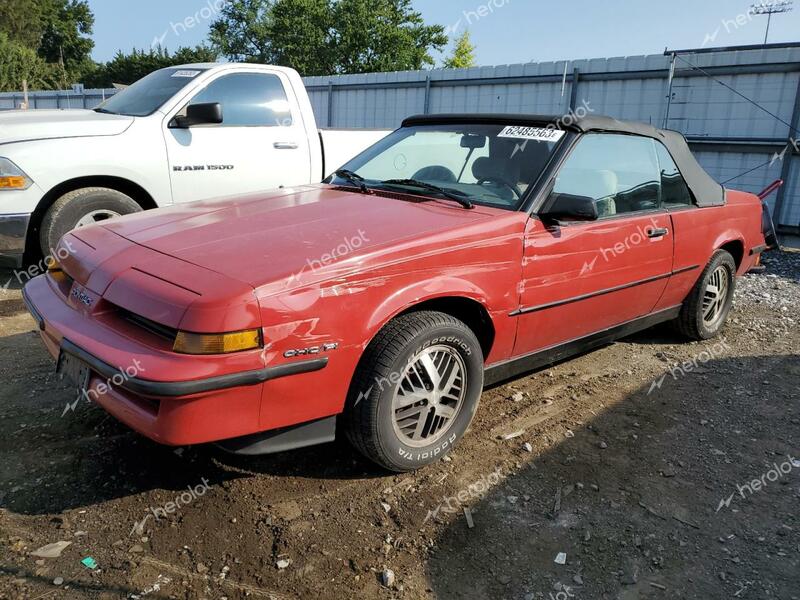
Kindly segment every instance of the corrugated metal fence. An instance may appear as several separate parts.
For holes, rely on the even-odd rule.
[[[785,227],[797,228],[800,221],[800,144],[796,130],[800,128],[800,44],[735,49],[680,51],[675,54],[525,64],[457,70],[439,70],[305,78],[319,125],[343,128],[394,128],[408,115],[421,113],[482,112],[560,114],[582,106],[598,114],[652,123],[681,131],[688,137],[701,163],[722,182],[735,178],[727,186],[757,192],[779,177],[788,182],[779,195],[770,199],[778,222]],[[31,108],[91,108],[115,90],[86,90],[82,92],[38,92],[29,94]],[[0,94],[0,108],[13,108],[22,100],[22,94]]]
[[[119,90],[113,89],[85,89],[79,88],[76,90],[42,91],[28,92],[28,99],[29,109],[79,109],[83,108],[92,109]],[[13,109],[22,106],[26,96],[20,92],[0,93],[0,111]]]
[[[442,70],[305,78],[319,122],[330,127],[396,127],[405,116],[421,113],[482,112],[560,114],[582,107],[598,113],[682,131],[689,139],[701,163],[715,177],[732,187],[757,192],[779,177],[788,182],[779,195],[770,199],[777,222],[795,229],[800,222],[800,159],[796,131],[800,126],[800,45],[774,46],[743,50],[678,52],[677,57],[662,55],[511,65],[460,70]],[[670,72],[674,61],[674,77],[670,86]],[[728,85],[746,98],[723,86]]]

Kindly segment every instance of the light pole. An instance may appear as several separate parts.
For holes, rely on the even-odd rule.
[[[752,15],[767,15],[767,25],[764,43],[766,46],[768,39],[772,14],[780,14],[788,12],[793,9],[793,0],[773,0],[771,1],[765,1],[752,5],[750,10]]]

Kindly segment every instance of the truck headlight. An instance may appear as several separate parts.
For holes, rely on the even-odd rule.
[[[34,182],[16,165],[11,161],[5,158],[0,157],[0,191],[7,190],[27,190]]]

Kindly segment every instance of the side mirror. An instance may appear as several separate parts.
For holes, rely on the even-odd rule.
[[[567,221],[593,221],[599,218],[596,204],[593,198],[586,196],[553,193],[550,197],[544,208],[539,214],[540,218],[544,221],[554,222]]]
[[[223,117],[222,108],[220,103],[203,103],[199,104],[191,104],[186,107],[186,116],[177,116],[170,122],[170,127],[175,128],[187,128],[199,125],[212,124],[219,124],[223,123]]]

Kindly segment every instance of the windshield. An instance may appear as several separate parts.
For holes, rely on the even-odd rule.
[[[542,127],[530,127],[507,124],[461,124],[455,125],[427,125],[402,128],[350,161],[337,174],[328,179],[328,183],[358,187],[360,183],[372,189],[387,189],[440,198],[456,196],[467,199],[466,205],[472,203],[514,210],[518,209],[526,192],[537,180],[564,135],[563,131]],[[442,190],[437,192],[432,186]]]
[[[99,106],[94,110],[101,112],[133,116],[147,116],[152,114],[172,97],[206,69],[167,68],[153,72],[130,86],[117,93]]]

